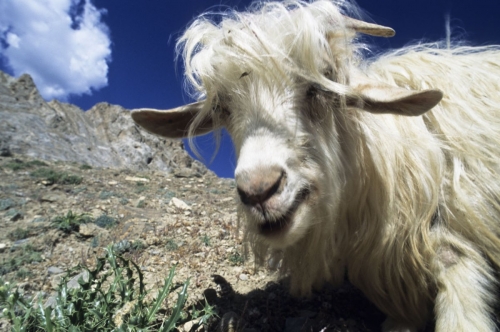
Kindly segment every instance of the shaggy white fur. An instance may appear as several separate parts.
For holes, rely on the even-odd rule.
[[[297,294],[306,294],[324,282],[341,283],[345,275],[388,315],[385,331],[413,331],[435,317],[437,331],[493,331],[492,306],[496,300],[495,272],[500,266],[500,181],[496,179],[500,165],[500,46],[474,47],[459,46],[442,49],[436,43],[412,46],[375,58],[363,58],[362,51],[368,47],[358,42],[358,32],[390,37],[392,29],[373,25],[366,26],[343,15],[360,18],[360,10],[350,2],[318,0],[309,3],[298,1],[256,3],[248,12],[200,16],[179,40],[178,49],[185,61],[186,77],[193,93],[200,102],[169,111],[135,110],[132,115],[135,121],[150,131],[167,137],[192,136],[225,126],[232,136],[239,157],[235,176],[241,200],[239,211],[244,221],[247,241],[261,264],[271,255],[282,260],[282,273],[291,275],[291,291]]]

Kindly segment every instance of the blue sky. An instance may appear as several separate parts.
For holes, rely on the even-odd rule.
[[[145,107],[152,108],[172,108],[190,101],[182,89],[182,67],[174,63],[174,48],[176,39],[191,20],[208,9],[234,7],[243,9],[251,2],[247,0],[126,0],[0,0],[0,69],[16,77],[25,72],[31,74],[46,100],[54,98],[73,103],[86,110],[99,102],[117,104],[129,109]],[[413,41],[441,39],[445,37],[445,15],[450,14],[453,34],[475,45],[500,44],[499,20],[500,16],[500,0],[421,0],[417,1],[401,0],[357,0],[359,4],[375,22],[392,27],[396,30],[396,36],[390,39],[369,39],[383,49],[397,48]],[[231,141],[225,133],[220,151],[209,167],[220,176],[232,177],[236,163]],[[210,137],[202,137],[197,142],[207,162],[211,160],[213,146]]]

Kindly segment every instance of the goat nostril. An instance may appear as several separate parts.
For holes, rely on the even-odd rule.
[[[251,204],[251,203],[248,196],[243,190],[238,187],[237,186],[237,191],[241,201],[243,204],[247,205]]]
[[[286,173],[282,170],[271,169],[266,172],[255,172],[254,177],[244,176],[246,177],[241,177],[237,187],[237,191],[240,197],[241,202],[246,205],[255,205],[262,204],[276,194],[282,191],[286,181]]]

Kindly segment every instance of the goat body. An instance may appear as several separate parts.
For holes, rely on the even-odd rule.
[[[496,179],[500,166],[500,46],[440,48],[436,43],[412,46],[371,59],[362,56],[366,46],[358,42],[359,33],[385,37],[393,35],[392,29],[356,20],[359,9],[349,2],[320,0],[309,3],[297,1],[256,3],[249,12],[223,14],[217,23],[203,15],[191,25],[177,43],[185,61],[186,77],[198,102],[167,111],[144,109],[133,111],[133,120],[151,132],[168,137],[190,137],[223,127],[231,134],[238,157],[235,178],[240,198],[239,213],[245,221],[245,238],[260,264],[270,255],[282,260],[281,271],[291,276],[291,292],[301,295],[326,282],[341,284],[345,275],[389,317],[384,325],[385,331],[410,331],[424,326],[429,319],[436,319],[436,331],[492,331],[496,328],[492,317],[496,288],[495,272],[500,266],[500,182]]]

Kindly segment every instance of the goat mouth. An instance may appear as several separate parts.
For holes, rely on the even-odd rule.
[[[309,197],[310,191],[308,188],[302,188],[298,193],[295,198],[293,203],[287,211],[280,217],[270,220],[266,220],[258,226],[259,231],[261,235],[268,237],[272,237],[277,236],[287,231],[290,227],[293,222],[293,218],[299,206]]]

